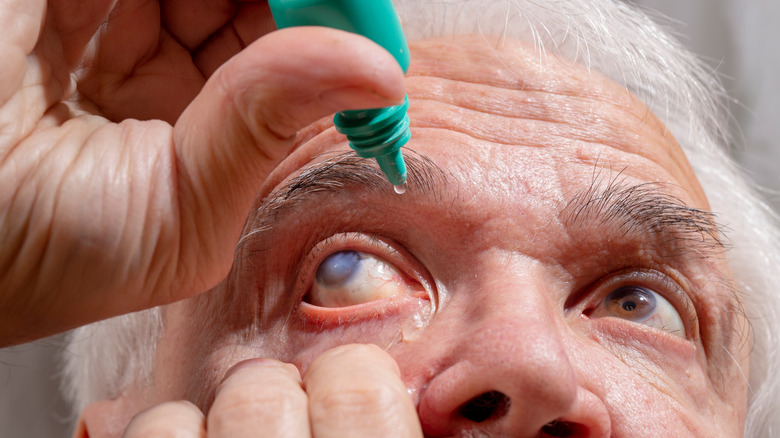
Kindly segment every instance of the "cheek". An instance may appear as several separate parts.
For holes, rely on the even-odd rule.
[[[603,400],[610,414],[614,435],[619,436],[739,436],[742,422],[730,406],[718,397],[707,375],[696,356],[686,358],[682,355],[664,355],[646,345],[620,345],[608,340],[601,340],[605,344],[610,345],[609,349],[583,341],[569,347],[571,359],[576,363],[584,386]],[[724,434],[724,430],[734,432]]]

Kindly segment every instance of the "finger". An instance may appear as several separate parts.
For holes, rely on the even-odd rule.
[[[93,112],[92,105],[96,106],[102,116],[117,122],[127,119],[153,120],[159,119],[173,124],[184,109],[200,91],[205,80],[192,61],[190,52],[184,48],[161,26],[160,6],[157,1],[135,0],[112,1],[90,0],[78,2],[53,1],[50,14],[51,21],[48,25],[56,31],[58,46],[49,51],[62,51],[78,84],[79,95],[90,103],[83,106]]]
[[[275,165],[289,153],[293,146],[296,131],[310,123],[340,110],[397,105],[404,97],[403,73],[393,56],[367,38],[328,28],[291,28],[272,33],[260,39],[235,56],[210,78],[203,90],[182,115],[173,130],[177,162],[181,231],[179,252],[185,259],[182,266],[199,268],[180,271],[182,283],[193,284],[193,274],[212,282],[221,279],[229,269],[232,254],[248,212],[260,186]]]
[[[347,345],[330,350],[314,361],[304,375],[304,387],[309,397],[312,434],[317,438],[344,437],[422,437],[421,428],[414,405],[401,379],[399,370],[393,359],[384,351],[373,345]]]
[[[203,0],[163,0],[161,5],[163,25],[182,45],[192,52],[201,51],[204,46],[212,46],[214,42],[226,37],[231,40],[231,44],[216,44],[216,46],[232,46],[233,39],[244,47],[261,36],[273,31],[276,27],[267,2],[261,1],[249,1],[237,2],[230,0],[207,1]]]
[[[218,30],[199,46],[193,56],[194,61],[201,73],[206,77],[210,77],[216,69],[257,39],[275,30],[277,30],[267,2],[243,4],[230,21]]]
[[[36,44],[45,12],[45,2],[33,0],[6,0],[0,2],[0,29],[4,29],[0,34],[0,57],[3,61],[3,66],[0,70],[0,132],[5,133],[3,140],[9,140],[7,133],[13,130],[5,124],[19,124],[17,114],[22,111],[16,107],[9,109],[7,118],[2,109],[9,99],[22,88],[22,81],[28,69],[27,58]],[[0,147],[5,145],[0,141]]]
[[[199,46],[210,36],[226,24],[236,12],[238,6],[234,0],[162,0],[160,3],[162,24],[183,46],[192,51]]]
[[[205,418],[202,412],[194,405],[187,401],[166,402],[141,412],[132,419],[124,433],[123,438],[171,437],[184,438],[206,438]]]
[[[38,40],[39,35],[46,11],[46,2],[41,0],[4,0],[0,2],[0,29],[4,29],[0,34],[0,43],[6,44],[18,47],[22,49],[24,53],[29,54],[33,49]]]
[[[307,396],[302,389],[300,376],[296,367],[271,360],[253,359],[241,362],[232,368],[219,388],[207,418],[207,427],[210,438],[275,437],[310,437]]]

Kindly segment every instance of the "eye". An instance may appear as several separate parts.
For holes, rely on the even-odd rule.
[[[424,291],[421,285],[408,279],[391,263],[379,257],[369,253],[352,250],[343,250],[332,254],[323,259],[318,266],[309,293],[303,300],[314,305],[324,307],[345,307],[405,295],[415,296]]]
[[[595,310],[588,316],[592,318],[601,317],[614,317],[624,319],[659,329],[680,337],[685,338],[685,326],[680,315],[673,305],[662,296],[649,288],[636,285],[626,285],[617,288],[608,294]]]

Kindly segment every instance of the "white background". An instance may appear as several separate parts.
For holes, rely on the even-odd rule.
[[[764,187],[766,200],[780,212],[780,100],[780,0],[639,0],[632,2],[664,14],[666,22],[678,36],[680,40],[718,72],[728,92],[736,100],[729,106],[736,123],[733,127],[735,142],[732,151],[734,156],[743,166],[749,178]]]

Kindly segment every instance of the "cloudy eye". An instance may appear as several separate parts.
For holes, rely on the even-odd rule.
[[[659,294],[647,288],[634,285],[628,285],[619,287],[607,295],[599,306],[588,316],[593,317],[615,317],[650,326],[681,337],[685,337],[685,327],[681,317],[673,305]]]
[[[419,289],[411,285],[404,275],[388,262],[369,253],[351,250],[346,250],[334,253],[325,258],[317,268],[311,288],[305,300],[311,304],[323,307],[343,307],[360,304],[397,296],[414,294]]]

